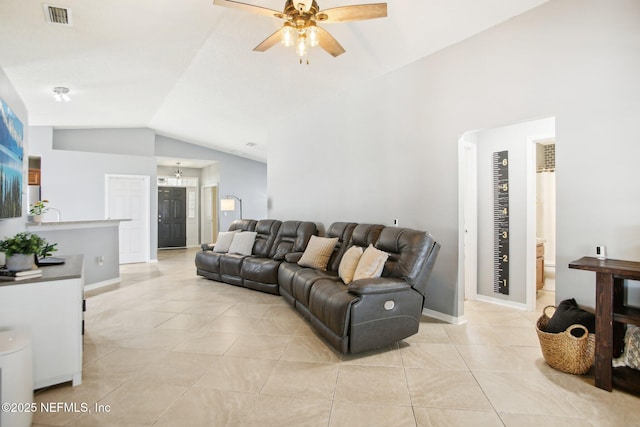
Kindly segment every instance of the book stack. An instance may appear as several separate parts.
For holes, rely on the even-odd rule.
[[[14,281],[31,279],[41,277],[42,275],[42,270],[38,269],[34,269],[22,271],[13,271],[2,268],[0,268],[0,281]]]

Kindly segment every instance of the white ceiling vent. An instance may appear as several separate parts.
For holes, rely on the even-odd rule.
[[[43,4],[45,16],[48,23],[55,24],[65,25],[70,26],[72,25],[72,17],[71,10],[67,8],[45,4]]]

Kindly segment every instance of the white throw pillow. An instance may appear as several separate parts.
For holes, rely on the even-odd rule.
[[[229,248],[229,253],[234,254],[247,255],[251,255],[253,247],[257,234],[256,232],[241,232],[237,233],[233,236],[233,240]]]
[[[358,263],[353,279],[354,281],[359,279],[380,277],[384,268],[384,265],[388,257],[388,254],[375,248],[371,243],[364,252]]]
[[[339,239],[337,238],[328,238],[312,235],[304,252],[301,258],[298,262],[298,265],[305,267],[309,267],[326,271],[328,262]]]
[[[345,284],[349,284],[353,280],[354,274],[360,259],[363,254],[363,249],[358,246],[352,246],[345,252],[341,260],[338,271],[339,276]]]
[[[238,230],[233,230],[235,231],[220,232],[213,248],[213,252],[222,253],[227,253],[232,242],[234,234],[238,233]]]

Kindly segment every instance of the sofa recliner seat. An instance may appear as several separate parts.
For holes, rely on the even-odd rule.
[[[312,235],[317,234],[317,226],[314,222],[286,221],[281,224],[277,235],[270,251],[268,257],[253,256],[245,258],[242,264],[240,275],[243,280],[243,285],[248,288],[276,294],[279,294],[278,275],[279,268],[286,256],[296,257],[302,255]]]
[[[266,219],[258,221],[255,228],[256,236],[252,251],[252,255],[248,255],[232,254],[228,253],[224,256],[220,257],[220,277],[223,282],[239,286],[243,286],[243,282],[241,274],[241,269],[243,261],[247,258],[253,256],[264,257],[268,256],[282,222],[278,220],[270,219]]]
[[[339,238],[328,262],[326,271],[301,266],[296,263],[301,258],[293,256],[287,256],[284,263],[280,267],[278,274],[280,293],[288,302],[295,306],[297,300],[303,307],[298,309],[306,316],[306,310],[304,310],[308,305],[308,298],[311,287],[315,281],[325,278],[332,278],[339,281],[337,270],[341,259],[347,247],[357,223],[341,222],[336,222],[331,225],[326,233],[326,237],[331,238]]]
[[[277,276],[279,267],[286,255],[302,254],[311,236],[317,233],[317,226],[314,222],[292,221],[282,221],[271,219],[257,220],[244,220],[234,221],[228,231],[253,231],[257,233],[250,255],[230,253],[218,253],[214,251],[215,245],[202,245],[203,251],[196,253],[196,260],[197,274],[210,279],[269,293],[278,294]]]
[[[203,244],[201,252],[196,253],[195,262],[197,270],[197,274],[212,280],[222,281],[220,270],[220,259],[228,254],[213,252],[213,246],[208,244]],[[235,220],[229,227],[228,231],[247,231],[254,232],[258,221],[245,219],[247,220]]]
[[[419,324],[425,297],[426,281],[433,267],[433,262],[439,246],[428,233],[404,228],[384,227],[374,246],[389,255],[381,277],[355,280],[345,287],[344,283],[328,279],[322,279],[314,283],[310,293],[309,312],[311,322],[333,347],[342,352],[357,353],[371,349],[389,345],[418,332]]]

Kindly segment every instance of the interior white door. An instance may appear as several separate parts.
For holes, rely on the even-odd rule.
[[[149,176],[115,175],[106,175],[106,193],[107,197],[106,210],[106,218],[125,219],[129,221],[121,221],[119,231],[119,255],[121,264],[141,262],[148,262],[150,242],[149,231],[149,215],[150,199]]]

